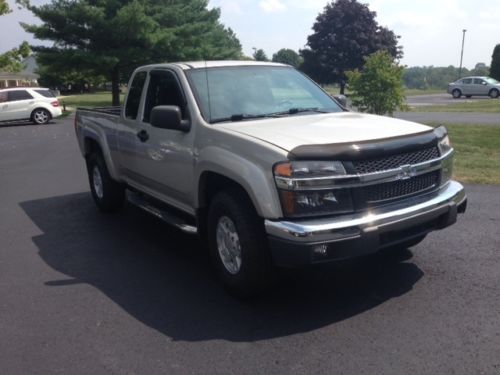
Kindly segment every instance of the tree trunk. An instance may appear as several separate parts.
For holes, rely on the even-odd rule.
[[[120,104],[120,92],[119,85],[120,73],[119,66],[118,64],[113,68],[112,75],[112,105],[115,106],[119,106]]]

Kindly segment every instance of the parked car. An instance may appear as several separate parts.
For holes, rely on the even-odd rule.
[[[447,92],[457,99],[464,95],[468,98],[474,96],[489,96],[492,98],[498,98],[500,95],[500,82],[490,77],[466,77],[449,84],[448,87]]]
[[[62,112],[57,99],[53,92],[46,88],[14,88],[0,89],[0,122],[27,120],[34,122],[36,124],[46,124],[53,118],[61,116]]]
[[[261,290],[271,278],[275,266],[297,267],[341,260],[373,253],[383,248],[405,249],[422,241],[428,233],[454,224],[459,213],[465,212],[467,199],[463,186],[452,179],[453,152],[445,127],[436,128],[392,118],[350,112],[307,77],[291,67],[273,63],[225,61],[161,64],[138,68],[132,76],[124,106],[95,109],[77,109],[75,121],[76,136],[87,166],[91,193],[98,208],[106,213],[120,210],[126,200],[187,233],[200,235],[208,245],[215,270],[222,281],[233,292],[246,295]]]

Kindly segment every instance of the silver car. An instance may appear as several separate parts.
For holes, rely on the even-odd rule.
[[[492,98],[498,98],[500,94],[500,83],[494,79],[489,77],[479,77],[475,76],[473,77],[467,77],[460,79],[455,82],[449,84],[448,87],[447,92],[453,96],[453,98],[457,99],[464,95],[468,98],[474,96],[489,96]]]

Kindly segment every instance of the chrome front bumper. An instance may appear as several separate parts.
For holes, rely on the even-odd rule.
[[[275,262],[281,265],[295,265],[347,258],[374,252],[383,247],[389,246],[453,224],[456,220],[457,212],[464,212],[466,203],[466,195],[463,186],[457,182],[451,181],[436,192],[416,197],[378,208],[372,211],[355,214],[298,221],[279,221],[265,220],[265,226],[270,242],[271,248]],[[314,254],[315,247],[325,244],[329,247],[322,259],[321,254]]]

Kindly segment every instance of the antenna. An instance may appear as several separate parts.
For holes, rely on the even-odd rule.
[[[209,119],[210,124],[212,121],[211,106],[211,102],[210,89],[208,75],[207,61],[206,59],[204,60],[205,64],[205,71],[207,90],[208,101]]]

